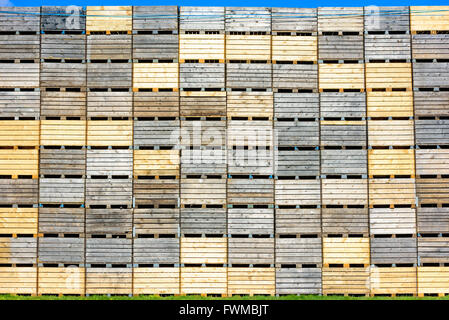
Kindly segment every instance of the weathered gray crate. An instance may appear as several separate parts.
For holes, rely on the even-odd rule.
[[[87,238],[86,241],[86,263],[91,264],[130,264],[132,260],[132,239],[120,238]]]
[[[417,207],[417,232],[422,234],[425,233],[449,233],[449,208],[445,207],[437,208],[439,207]]]
[[[41,40],[40,55],[41,59],[79,59],[84,60],[86,57],[86,36],[82,34],[41,34]]]
[[[59,117],[63,116],[68,117],[80,117],[81,119],[85,119],[86,113],[86,92],[55,91],[41,91],[41,116],[50,117]]]
[[[280,176],[316,176],[320,175],[320,150],[277,150],[275,156],[275,175]]]
[[[273,142],[273,138],[272,121],[260,120],[228,120],[227,131],[227,142],[228,150],[234,146],[240,146],[238,147],[247,146],[270,146]]]
[[[320,95],[320,111],[321,117],[354,117],[358,118],[366,116],[366,98],[365,93],[355,92],[345,92],[341,93],[331,92],[321,92]]]
[[[449,63],[445,63],[441,62],[437,63],[425,63],[413,62],[413,84],[415,88],[429,88],[448,87],[449,71]]]
[[[417,264],[417,242],[416,238],[372,238],[370,242],[371,258],[371,264]]]
[[[276,264],[312,264],[321,265],[322,259],[322,244],[321,238],[276,238]]]
[[[364,26],[363,7],[319,7],[318,10],[318,31],[323,32],[363,32]],[[339,18],[335,19],[337,15]]]
[[[206,150],[196,149],[192,150],[181,150],[181,175],[219,175],[223,176],[227,174],[226,150],[217,149],[211,150]]]
[[[40,85],[43,87],[86,87],[86,64],[82,63],[61,63],[45,62],[41,64],[40,77]]]
[[[225,88],[225,64],[221,63],[208,63],[204,64],[194,63],[183,63],[179,65],[180,79],[180,88]]]
[[[226,87],[231,88],[272,88],[272,69],[270,64],[261,64],[239,63],[227,63],[226,68]]]
[[[363,35],[320,35],[318,38],[318,48],[319,56],[318,54],[320,60],[363,60],[364,46]]]
[[[70,208],[62,207],[54,208],[41,207],[39,210],[39,233],[72,233],[79,234],[84,233],[85,223],[85,209],[80,207],[78,208]]]
[[[245,174],[248,175],[254,174],[259,175],[272,175],[274,170],[274,159],[272,150],[262,149],[254,149],[244,150],[241,148],[233,150],[228,150],[228,155],[227,159],[228,163],[228,173],[231,175]]]
[[[294,294],[298,295],[305,294],[321,294],[321,268],[276,268],[276,294],[288,294],[286,295]]]
[[[181,223],[180,227],[181,233],[186,234],[227,234],[226,208],[181,208]]]
[[[411,40],[412,38],[412,55],[413,59],[449,59],[449,34],[413,34]]]
[[[317,8],[271,8],[272,14],[271,27],[272,31],[288,31],[311,32],[317,32]]]
[[[180,127],[180,120],[171,120],[149,121],[142,121],[134,121],[134,146],[173,146],[177,144],[179,139],[178,138],[179,134],[176,134]]]
[[[88,206],[97,205],[126,205],[131,208],[132,203],[132,199],[133,183],[132,179],[128,178],[129,179],[86,179],[86,203]]]
[[[43,175],[85,175],[86,155],[86,151],[83,149],[41,149],[40,152],[39,162],[40,174]]]
[[[326,175],[367,175],[367,150],[347,150],[343,149],[341,150],[321,150],[321,174]]]
[[[239,208],[228,208],[228,234],[273,234],[274,230],[274,209],[256,208],[243,209]]]
[[[366,34],[364,37],[365,42],[364,47],[366,60],[381,60],[404,59],[411,59],[411,53],[410,34],[384,34],[378,35]]]
[[[85,14],[85,9],[80,6],[41,6],[41,30],[50,31],[64,31],[85,30],[86,18]]]
[[[133,215],[133,223],[135,231],[135,234],[178,234],[179,218],[179,208],[135,208]]]
[[[85,182],[83,178],[41,178],[39,181],[39,200],[41,203],[54,204],[80,204],[84,203]]]
[[[366,121],[359,121],[356,123],[345,124],[342,120],[342,124],[337,124],[331,123],[329,124],[322,121],[320,126],[321,142],[321,146],[366,146]]]
[[[39,35],[20,35],[12,34],[14,35],[7,34],[9,35],[0,35],[0,59],[39,59],[39,54],[40,42]]]
[[[181,121],[181,128],[180,145],[185,146],[210,146],[208,147],[217,146],[223,147],[226,142],[226,121],[219,118],[213,118],[209,120],[194,121],[184,120]]]
[[[210,204],[215,205],[222,205],[226,204],[226,178],[209,178],[205,179],[197,178],[182,178],[181,181],[181,204],[186,205],[206,205]]]
[[[0,82],[4,88],[35,88],[39,87],[39,76],[40,74],[39,63],[0,63],[0,70],[2,70],[2,73],[0,73]]]
[[[133,103],[133,107],[134,117],[175,117],[179,116],[179,92],[134,92]]]
[[[86,209],[86,233],[91,234],[132,234],[133,213],[133,209],[105,209]]]
[[[39,239],[39,249],[38,258],[40,263],[83,264],[84,262],[84,254],[85,238],[74,238],[52,237],[43,237]]]
[[[205,93],[196,91],[190,92],[181,92],[180,101],[180,115],[188,117],[209,116],[226,116],[227,101],[226,92],[222,91]]]
[[[309,209],[276,209],[276,234],[317,234],[321,232],[321,209],[315,208]]]
[[[307,147],[319,145],[319,121],[275,121],[274,126],[277,136],[277,140],[278,146],[303,146]]]
[[[228,239],[228,263],[232,265],[239,264],[274,264],[275,246],[275,238],[238,238],[232,237]]]
[[[367,208],[322,208],[322,229],[323,233],[328,234],[368,234],[369,230],[369,226],[368,221],[369,220]]]
[[[265,205],[274,203],[273,194],[274,188],[274,184],[273,179],[228,179],[227,188],[227,199],[229,204],[263,204]]]
[[[25,91],[21,92],[13,91],[0,91],[0,112],[3,117],[32,117],[36,118],[39,117],[40,111],[40,91]]]
[[[446,237],[418,237],[418,255],[420,264],[425,263],[449,263],[449,239]]]
[[[226,7],[226,23],[225,27],[227,32],[240,31],[265,32],[271,32],[271,8],[255,7]]]
[[[320,187],[320,183],[319,179],[300,179],[296,180],[276,180],[275,185],[275,205],[309,205],[320,206],[320,198],[321,192]]]
[[[213,30],[220,31],[225,29],[225,7],[187,7],[183,6],[179,8],[179,30]]]
[[[318,87],[318,68],[316,64],[272,64],[273,72],[273,88],[282,89],[295,89],[316,90]]]
[[[445,145],[449,144],[449,120],[421,120],[415,120],[415,127],[416,143],[419,145]]]
[[[88,149],[86,156],[86,168],[88,176],[102,175],[110,176],[114,175],[123,176],[132,176],[133,168],[133,150],[127,149],[110,150],[100,149]]]
[[[167,30],[178,30],[178,10],[177,6],[133,6],[133,30],[150,30],[148,31],[158,30],[162,31]]]
[[[179,43],[178,34],[137,34],[133,36],[133,59],[149,59],[172,60],[178,59]]]
[[[37,238],[10,238],[2,237],[0,240],[0,264],[36,264],[37,250]]]
[[[409,7],[405,6],[399,6],[377,7],[370,6],[368,7],[364,7],[364,14],[365,16],[364,21],[365,31],[409,31]]]
[[[135,200],[135,205],[178,205],[179,201],[179,179],[135,179],[133,186],[133,193]]]
[[[113,34],[109,35],[87,35],[87,41],[86,58],[91,60],[98,59],[124,59],[129,60],[132,56],[132,36],[125,34]]]
[[[179,238],[136,238],[133,242],[133,264],[179,264],[180,244]]]
[[[105,92],[102,91],[98,92],[87,92],[87,117],[133,117],[133,94],[131,91],[109,92]]]
[[[39,194],[38,179],[0,179],[0,200],[2,204],[38,204],[38,192]]]
[[[130,88],[132,81],[132,63],[87,63],[87,86],[92,88],[101,87],[117,87]]]
[[[389,234],[416,234],[416,214],[414,208],[369,208],[370,220],[370,233],[374,235]]]
[[[322,205],[368,205],[368,200],[367,179],[321,179]]]
[[[40,17],[41,7],[0,7],[0,25],[0,31],[11,31],[40,32]]]
[[[319,118],[319,93],[274,93],[274,113],[276,118]]]
[[[446,107],[449,103],[449,92],[440,91],[436,92],[420,91],[416,91],[414,94],[414,104],[415,116],[419,116],[423,117],[430,116],[449,116],[449,108]]]
[[[449,179],[445,178],[440,179],[424,178],[416,178],[416,195],[418,199],[419,203],[427,203],[434,204],[449,203]]]

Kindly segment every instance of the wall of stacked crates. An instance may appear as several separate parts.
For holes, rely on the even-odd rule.
[[[201,294],[224,295],[249,294],[442,295],[449,294],[449,7],[384,7],[375,16],[367,16],[368,8],[234,8],[124,6],[120,7],[58,7],[0,8],[0,294]],[[248,128],[277,132],[277,143],[258,165],[208,161],[198,164],[190,160],[232,156],[242,149],[257,154],[267,150],[258,141],[244,138]],[[192,132],[179,141],[172,136],[175,131]],[[205,132],[212,131],[227,139],[211,139]]]

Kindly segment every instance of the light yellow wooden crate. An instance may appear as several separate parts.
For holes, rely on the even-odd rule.
[[[310,180],[306,179],[296,180],[279,180],[275,179],[275,203],[278,205],[316,205],[320,203],[321,189],[319,180]]]
[[[180,268],[176,267],[165,267],[161,268],[133,268],[133,294],[137,295],[144,294],[179,294],[180,284]]]
[[[179,75],[178,63],[133,63],[133,88],[153,88],[158,89],[160,88],[165,89],[169,88],[176,89],[179,87],[179,80],[178,73]]]
[[[322,290],[324,295],[341,294],[347,295],[350,294],[361,294],[368,295],[370,292],[370,267],[360,268],[333,268],[323,267],[322,272]]]
[[[391,88],[401,88],[412,89],[412,74],[411,63],[366,63],[366,88],[370,89]]]
[[[227,95],[227,117],[273,117],[273,92],[229,92]]]
[[[225,34],[179,34],[179,60],[195,60],[204,59],[219,60],[223,61],[225,58]]]
[[[294,36],[284,36],[272,35],[272,60],[279,61],[317,61],[317,36],[300,36],[302,37]]]
[[[409,117],[413,116],[413,95],[412,91],[392,91],[374,92],[372,91],[367,93],[367,113],[368,117]]]
[[[369,179],[369,200],[370,206],[375,205],[414,205],[416,193],[415,192],[415,178],[402,178],[398,179],[393,177],[392,179]]]
[[[365,84],[364,64],[319,64],[319,89],[365,89]]]
[[[182,264],[226,264],[227,260],[227,238],[212,237],[210,238],[189,238],[181,237],[181,248],[180,255]]]
[[[449,30],[449,6],[410,6],[410,26],[412,32],[417,31],[445,31]]]
[[[371,266],[370,271],[370,287],[372,295],[381,294],[411,294],[416,295],[417,291],[417,278],[416,267],[381,267]]]
[[[322,195],[322,205],[366,205],[368,200],[367,189],[367,179],[321,179]]]
[[[86,268],[86,294],[132,294],[132,268]]]
[[[86,32],[99,31],[132,31],[132,6],[87,6],[86,11]]]
[[[39,157],[39,151],[36,149],[0,149],[0,175],[11,175],[16,178],[19,175],[31,175],[37,177],[38,173]]]
[[[223,267],[181,267],[181,294],[216,294],[227,295],[227,268]]]
[[[171,175],[179,176],[179,165],[180,161],[179,150],[134,150],[134,176],[141,176],[139,175],[148,176]]]
[[[271,35],[226,35],[226,60],[271,60]]]
[[[41,145],[50,146],[84,146],[86,143],[86,120],[41,120],[41,130],[40,135],[41,141]]]
[[[228,294],[233,295],[253,295],[262,294],[275,295],[275,268],[252,268],[228,267]]]
[[[354,32],[362,32],[364,27],[363,7],[318,7],[318,31],[323,32],[335,32],[339,31]]]
[[[89,120],[87,123],[87,144],[90,146],[129,146],[133,144],[133,120],[109,120],[105,121],[101,120]]]
[[[85,268],[81,267],[39,267],[38,280],[38,294],[76,294],[83,295],[85,291]]]
[[[423,296],[426,294],[438,294],[440,295],[449,294],[449,267],[418,267],[418,295]]]
[[[414,149],[369,149],[368,152],[368,167],[370,176],[379,175],[406,175],[415,176],[415,164]]]
[[[368,120],[368,144],[371,146],[414,146],[414,120]]]
[[[37,234],[38,208],[0,208],[0,234]]]
[[[0,294],[30,294],[35,295],[37,290],[37,267],[0,267]]]
[[[39,146],[39,120],[4,120],[0,122],[0,146]]]
[[[226,204],[226,179],[181,179],[181,204],[185,205],[196,204],[222,204],[222,205]]]
[[[369,238],[323,238],[323,262],[325,265],[334,264],[342,264],[346,265],[353,264],[362,264],[369,265],[370,261],[370,247]]]

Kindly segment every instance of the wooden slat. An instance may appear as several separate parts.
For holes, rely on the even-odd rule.
[[[143,294],[179,294],[180,280],[180,269],[176,267],[172,268],[146,268],[140,267],[138,268],[133,268],[133,293],[138,295]]]
[[[0,208],[0,234],[37,234],[38,208]]]
[[[383,268],[371,266],[370,271],[370,278],[371,294],[409,294],[416,295],[417,291],[417,276],[416,267],[393,267]]]
[[[323,238],[323,263],[326,264],[365,264],[365,265],[370,263],[370,243],[368,238]]]
[[[239,295],[246,294],[251,295],[264,294],[275,295],[275,268],[242,268],[232,267],[228,269],[228,293],[233,295],[237,294]]]
[[[448,13],[449,7],[447,6],[410,6],[410,23],[411,31],[422,31],[443,30],[441,31],[449,30],[449,25],[448,21],[449,11]]]
[[[90,32],[93,31],[128,31],[132,30],[132,6],[86,6],[86,13],[87,14],[86,21],[86,31]]]
[[[38,294],[74,294],[83,295],[85,291],[85,268],[81,267],[39,267],[38,285]]]

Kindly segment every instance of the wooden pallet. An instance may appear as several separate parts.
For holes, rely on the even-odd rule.
[[[227,35],[225,47],[226,57],[227,60],[271,60],[271,47],[270,42],[271,38],[270,35]]]
[[[417,207],[417,233],[429,233],[434,234],[445,233],[449,232],[449,225],[447,222],[446,218],[449,213],[449,209],[440,207]]]
[[[370,149],[368,152],[368,160],[369,168],[368,172],[370,177],[378,175],[386,175],[390,176],[403,175],[414,177],[415,173],[415,158],[414,149]]]
[[[146,234],[178,234],[179,216],[179,208],[135,208],[133,216],[133,223],[135,230],[135,234],[139,235],[141,234],[145,235]]]
[[[153,268],[139,267],[137,268],[133,268],[133,294],[141,295],[169,294],[178,295],[180,288],[180,268],[176,267],[170,268]]]
[[[381,179],[369,179],[369,200],[370,206],[377,205],[415,205],[415,179],[411,178],[399,179],[395,178],[389,179],[379,178]]]
[[[22,35],[24,34],[14,34],[10,35],[0,35],[0,44],[2,47],[2,51],[0,54],[0,59],[39,59],[40,42],[38,34]]]
[[[90,60],[103,59],[119,59],[130,60],[132,57],[132,36],[129,34],[109,34],[107,35],[91,35],[87,36],[86,59]]]
[[[3,203],[17,204],[26,205],[34,205],[38,203],[38,196],[39,192],[38,181],[37,179],[0,179],[0,197]]]
[[[368,182],[367,179],[321,179],[322,195],[322,205],[367,205],[368,197],[367,190],[367,186]]]
[[[14,179],[21,175],[30,175],[37,178],[38,172],[38,167],[39,163],[38,159],[39,155],[39,151],[36,149],[0,149],[0,175],[11,175]]]
[[[47,146],[84,146],[86,143],[86,120],[41,120],[40,133],[40,144]]]
[[[416,267],[374,267],[373,265],[370,269],[370,285],[371,289],[370,291],[371,295],[382,294],[394,295],[401,294],[406,294],[417,295],[417,274]]]
[[[417,267],[418,289],[418,295],[423,296],[426,294],[433,294],[444,295],[449,293],[449,267]]]
[[[34,147],[39,145],[39,120],[2,120],[0,123],[0,146],[32,146]]]
[[[371,263],[376,265],[381,264],[408,264],[417,265],[417,239],[413,237],[401,238],[395,237],[397,238],[374,238],[370,239],[370,253]]]
[[[324,265],[335,264],[362,264],[366,265],[370,263],[370,247],[368,238],[323,238],[323,261]]]
[[[87,86],[91,88],[130,88],[133,80],[133,64],[129,62],[111,63],[98,63],[88,62],[87,65]]]
[[[448,123],[449,125],[449,120],[415,120],[415,126],[416,144],[421,145],[444,145],[449,144],[449,130]]]
[[[225,57],[225,34],[185,34],[183,33],[179,35],[179,60],[193,60],[200,59],[219,60],[224,61]]]
[[[185,205],[196,204],[226,204],[226,179],[223,178],[219,179],[202,179],[186,178],[181,180],[181,193],[180,198],[181,204]]]
[[[362,149],[362,150],[350,150],[345,149],[337,150],[328,150],[324,149],[326,150],[321,150],[321,174],[324,175],[366,175],[367,173],[367,151]]]
[[[364,89],[365,87],[364,81],[365,77],[364,64],[319,64],[319,89]]]
[[[364,25],[363,12],[363,8],[361,7],[346,8],[342,7],[324,7],[322,8],[318,8],[318,31],[323,32],[347,31],[352,32],[362,32]],[[335,19],[335,15],[339,15],[343,18],[339,19]]]
[[[303,294],[321,294],[321,268],[277,268],[276,271],[276,294],[294,294],[298,295]]]
[[[85,200],[87,206],[98,205],[123,205],[131,208],[133,201],[132,202],[133,182],[131,178],[107,179],[97,179],[87,178],[85,183],[86,187]]]
[[[133,117],[133,93],[129,91],[123,92],[87,92],[87,118],[96,117]]]
[[[0,264],[11,264],[15,265],[19,264],[35,264],[37,260],[36,261],[37,243],[37,238],[33,237],[2,237],[0,240]]]
[[[258,294],[275,295],[275,268],[242,268],[232,267],[228,269],[228,294],[233,295],[256,295]]]
[[[127,149],[106,149],[88,149],[86,152],[86,172],[88,177],[95,176],[132,176],[133,170],[133,150]]]
[[[448,6],[410,6],[410,25],[411,31],[421,31],[444,30],[449,30],[449,23],[447,22],[448,12]]]
[[[240,265],[238,264],[247,265],[262,264],[273,265],[275,262],[274,258],[275,252],[275,238],[231,238],[228,239],[228,263],[232,265]]]
[[[364,60],[364,39],[363,35],[359,34],[357,35],[322,35],[318,37],[318,53],[319,51],[318,59],[323,60]],[[345,18],[341,19],[344,20]]]
[[[411,208],[369,208],[370,224],[370,231],[371,235],[381,235],[416,234],[415,209]]]
[[[414,124],[413,120],[368,120],[368,145],[373,146],[414,146]]]
[[[85,227],[85,209],[80,207],[78,208],[68,208],[60,207],[56,208],[41,207],[39,210],[39,233],[58,234],[71,233],[80,234],[84,233]]]
[[[182,267],[180,273],[180,294],[184,295],[187,294],[197,294],[201,295],[206,294],[227,294],[228,285],[227,274],[227,268],[223,267]]]
[[[316,208],[306,209],[276,209],[276,234],[304,234],[308,233],[317,234],[321,232],[320,213],[320,209]]]
[[[302,180],[275,180],[275,201],[276,205],[320,205],[320,181],[316,179],[311,180],[306,179]]]
[[[416,34],[412,35],[412,44],[413,48],[412,57],[414,59],[448,59],[449,55],[449,35],[442,33],[444,34]]]
[[[322,216],[322,232],[325,234],[369,234],[369,227],[368,220],[369,222],[368,208],[364,207],[364,208],[321,208]]]
[[[92,146],[128,146],[132,145],[133,122],[129,120],[88,120],[87,123],[87,145]]]
[[[180,198],[179,194],[180,190],[179,179],[134,179],[132,194],[134,197],[136,205],[152,205],[156,206],[163,205],[174,205],[179,206]]]
[[[41,9],[42,18],[40,24],[41,30],[50,31],[78,31],[85,30],[86,20],[86,12],[84,8],[80,6],[42,6]],[[70,15],[76,15],[76,19],[69,19]]]
[[[340,118],[345,117],[363,118],[366,117],[366,100],[365,93],[361,92],[322,92],[319,94],[320,104],[320,117]]]
[[[39,263],[58,264],[84,264],[85,260],[85,239],[83,238],[50,237],[39,237],[38,259]]]
[[[138,238],[133,240],[133,264],[169,264],[178,265],[180,262],[180,251],[181,253],[181,258],[183,257],[180,244],[180,238]]]
[[[86,6],[86,32],[105,31],[132,31],[132,6]]]
[[[93,234],[97,235],[102,234],[132,234],[133,216],[133,209],[101,209],[95,208],[97,209],[86,209],[85,217],[85,222],[86,226],[85,231],[88,234]]]
[[[57,62],[56,63],[52,62],[50,63],[45,62],[41,63],[40,76],[40,87],[75,87],[77,88],[86,86],[86,64],[82,63],[73,63],[65,62],[61,63]]]
[[[173,88],[177,89],[179,87],[178,70],[178,63],[133,63],[133,88]]]
[[[98,295],[99,294],[122,294],[120,295],[128,294],[132,294],[132,268],[86,268],[86,294]]]
[[[381,35],[373,34],[364,34],[364,42],[365,58],[367,61],[378,60],[411,60],[411,43],[409,34],[379,34]],[[396,15],[392,15],[397,18],[403,17],[403,15],[398,16]],[[382,16],[376,16],[375,18],[382,19]],[[396,25],[391,27],[396,28]],[[412,50],[415,50],[414,45]]]
[[[254,234],[258,235],[262,234],[269,235],[274,233],[274,209],[266,208],[257,209],[251,208],[228,208],[228,233],[235,235],[245,235]]]
[[[41,203],[54,204],[80,204],[84,203],[85,197],[85,180],[82,178],[40,178],[39,181],[39,199]]]
[[[227,264],[227,239],[223,237],[191,238],[182,237],[180,240],[180,263],[185,264]]]
[[[37,291],[36,284],[37,286],[37,267],[0,267],[0,292],[3,294],[27,294],[36,295]]]
[[[304,264],[321,265],[322,259],[322,238],[277,238],[276,241],[276,264]]]
[[[317,61],[317,36],[305,36],[301,37],[273,35],[272,38],[272,60],[279,61]]]
[[[322,272],[322,293],[325,295],[332,295],[336,294],[343,295],[357,294],[358,295],[368,295],[370,291],[370,272],[369,268],[335,268],[323,267]]]
[[[376,117],[413,117],[413,93],[410,91],[396,91],[374,92],[372,91],[367,93],[367,116],[375,118]]]
[[[301,93],[297,92],[287,93],[278,92],[273,94],[274,110],[274,116],[277,118],[319,118],[319,103],[320,95],[317,93]]]
[[[38,267],[38,294],[71,294],[84,295],[85,291],[85,267]]]
[[[178,6],[133,6],[133,30],[151,30],[149,31],[158,30],[178,30],[178,21],[177,17],[178,13]]]

